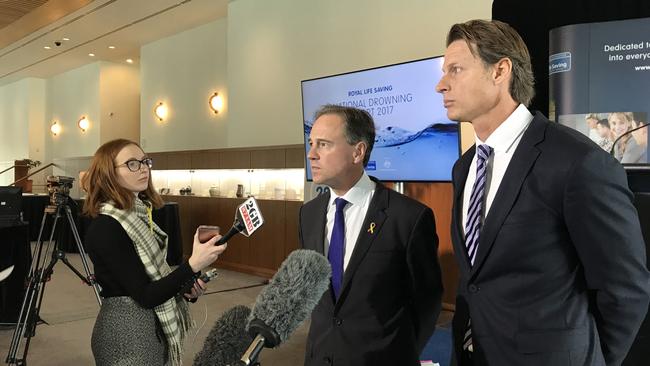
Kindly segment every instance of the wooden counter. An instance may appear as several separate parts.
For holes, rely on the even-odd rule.
[[[234,270],[261,276],[269,278],[273,275],[290,252],[299,248],[298,231],[298,213],[303,201],[266,200],[259,199],[258,204],[265,221],[264,225],[248,238],[239,234],[229,240],[228,248],[214,264],[216,267]],[[194,196],[184,196],[170,195],[161,197],[168,202],[177,202],[179,206],[184,258],[188,258],[192,250],[193,236],[196,229],[199,225],[216,225],[221,227],[221,232],[225,233],[231,228],[234,219],[236,207],[246,200],[242,198],[229,198]]]

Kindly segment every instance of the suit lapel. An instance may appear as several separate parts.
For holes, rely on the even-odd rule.
[[[319,228],[317,237],[316,241],[317,245],[317,251],[327,257],[327,253],[324,252],[324,241],[326,237],[327,217],[328,205],[330,197],[330,193],[329,192],[323,196],[322,202],[319,202],[319,206],[316,211],[317,213],[316,222]]]
[[[319,229],[308,231],[314,234],[310,237],[306,238],[305,242],[312,248],[321,254],[325,255],[327,258],[327,253],[324,253],[324,244],[326,227],[327,223],[326,218],[329,200],[330,198],[330,194],[329,192],[316,198],[316,208],[311,211],[314,215],[305,221]]]
[[[385,210],[388,206],[388,200],[389,190],[380,183],[376,181],[376,186],[375,191],[367,212],[351,257],[344,274],[341,293],[337,302],[335,312],[340,307],[347,295],[351,280],[366,254],[374,241],[379,235],[383,225],[387,217]]]
[[[530,171],[540,152],[536,145],[543,140],[546,127],[542,117],[538,112],[520,141],[514,154],[510,162],[493,201],[492,205],[483,225],[480,236],[478,250],[474,265],[470,274],[474,276],[479,270],[494,243],[496,237],[505,219],[511,210],[524,182]]]
[[[453,179],[454,183],[454,201],[452,213],[453,217],[452,224],[453,235],[458,239],[452,241],[455,245],[454,250],[462,256],[464,260],[459,261],[463,271],[466,273],[470,271],[469,259],[464,238],[464,228],[462,227],[463,207],[463,194],[469,169],[475,153],[476,146],[474,145],[461,157],[455,170]]]
[[[303,234],[307,233],[308,236],[303,237],[303,244],[304,248],[314,250],[323,255],[327,258],[329,256],[324,251],[324,241],[326,237],[327,217],[327,212],[330,195],[329,191],[325,194],[320,195],[309,203],[315,206],[309,210],[308,218],[307,216],[301,225],[308,225],[316,230],[310,229],[306,230],[301,228]],[[334,307],[334,298],[331,283],[329,283],[328,290],[322,297],[321,304],[324,300],[329,308]]]
[[[476,145],[473,145],[462,155],[459,161],[457,168],[454,172],[454,176],[453,179],[455,183],[455,187],[454,198],[456,201],[462,198],[462,195],[471,163],[475,153]]]

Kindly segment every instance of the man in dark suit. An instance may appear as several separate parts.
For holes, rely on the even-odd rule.
[[[441,306],[442,282],[437,256],[438,242],[432,210],[424,205],[387,188],[365,174],[364,167],[367,163],[374,143],[375,131],[371,116],[366,111],[348,107],[329,105],[318,111],[309,139],[310,146],[309,157],[314,183],[328,185],[330,190],[302,206],[300,213],[300,239],[303,247],[325,254],[332,264],[333,275],[330,288],[323,296],[313,312],[307,344],[305,365],[365,366],[388,365],[412,366],[419,365],[419,355],[433,332]]]
[[[451,233],[456,257],[460,268],[460,278],[453,326],[455,359],[461,365],[619,365],[625,356],[648,308],[649,275],[646,266],[644,243],[623,168],[609,155],[582,134],[547,120],[539,111],[533,116],[526,108],[533,96],[533,80],[528,52],[521,38],[509,25],[496,21],[470,21],[452,26],[448,36],[442,78],[437,86],[451,120],[472,122],[476,135],[476,144],[461,157],[453,169],[454,200]]]

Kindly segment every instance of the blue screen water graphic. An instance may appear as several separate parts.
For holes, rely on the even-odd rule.
[[[407,131],[397,127],[388,127],[377,131],[373,150],[366,170],[368,174],[384,181],[393,181],[398,173],[402,181],[415,181],[422,180],[422,176],[426,175],[431,181],[446,181],[451,179],[451,171],[455,160],[448,157],[458,155],[458,124],[436,124],[416,132]],[[304,127],[306,150],[309,151],[308,141],[312,123],[305,122]],[[307,177],[311,180],[311,171],[308,160],[307,165]]]
[[[442,75],[443,57],[436,57],[337,75],[302,81],[301,85],[303,110],[303,123],[306,153],[309,149],[308,140],[315,112],[325,104],[333,104],[364,109],[372,116],[376,130],[376,139],[367,169],[368,174],[384,181],[451,181],[451,168],[459,156],[459,124],[449,120],[442,102],[442,96],[434,90]],[[307,160],[307,180],[312,179]]]

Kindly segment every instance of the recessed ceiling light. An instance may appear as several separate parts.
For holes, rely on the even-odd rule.
[[[90,53],[88,54],[90,57],[94,57],[96,55],[94,53]]]
[[[115,46],[109,45],[111,46],[108,46],[109,49],[115,49]]]
[[[131,64],[132,62],[133,64],[133,60],[129,58],[130,59],[126,59],[126,62]]]
[[[49,46],[43,46],[45,47],[43,48],[48,50],[52,48]]]
[[[69,41],[70,39],[66,37],[62,38],[63,41]]]

